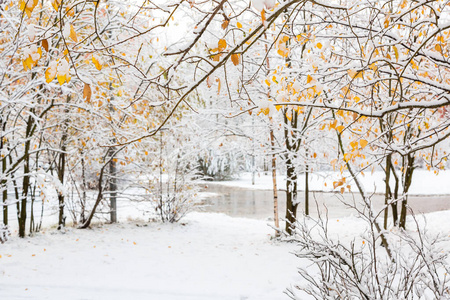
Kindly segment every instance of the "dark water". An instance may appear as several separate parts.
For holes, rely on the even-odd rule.
[[[220,212],[235,217],[245,217],[259,219],[273,218],[274,213],[273,202],[273,191],[269,190],[255,190],[235,187],[231,187],[218,184],[207,184],[202,190],[208,197],[204,199],[205,206],[201,208],[202,211],[211,212]],[[354,208],[347,207],[354,204],[359,208],[363,207],[359,194],[344,193],[343,195],[336,193],[310,192],[310,213],[313,217],[318,215],[318,211],[323,214],[327,212],[329,217],[334,218],[349,216],[357,214]],[[409,195],[408,199],[408,203],[415,214],[446,210],[450,210],[450,195],[426,196],[422,195],[418,196]],[[384,203],[384,196],[377,194],[371,197],[372,205],[375,211],[380,211]],[[278,195],[279,203],[279,217],[285,217],[285,206],[286,197],[285,192],[279,191]],[[300,201],[298,213],[303,213],[305,208],[304,192],[300,191],[298,195]]]

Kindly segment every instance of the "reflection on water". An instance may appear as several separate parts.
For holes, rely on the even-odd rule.
[[[235,187],[231,187],[218,184],[207,184],[202,190],[205,194],[205,206],[200,209],[203,211],[224,213],[231,216],[261,219],[273,218],[273,191],[269,190],[255,190]],[[310,213],[313,217],[318,215],[318,210],[322,213],[328,212],[329,217],[334,218],[356,215],[356,211],[346,205],[356,203],[357,207],[361,208],[360,198],[359,194],[354,194],[346,193],[343,195],[336,193],[310,192]],[[450,195],[442,195],[438,196],[409,196],[408,203],[415,213],[424,213],[443,210],[450,210]],[[279,216],[284,218],[286,206],[286,197],[285,192],[279,190]],[[384,201],[384,195],[372,195],[372,205],[375,211],[379,211],[383,207]],[[298,214],[304,213],[304,192],[299,191],[298,195],[299,203]]]

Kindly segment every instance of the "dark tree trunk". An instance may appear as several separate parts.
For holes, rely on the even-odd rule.
[[[82,195],[81,204],[80,223],[84,224],[86,221],[85,213],[86,207],[86,194],[87,186],[85,172],[85,164],[84,157],[81,158],[82,176]],[[81,155],[83,156],[83,152]]]
[[[5,226],[8,225],[8,208],[7,204],[8,200],[8,193],[7,180],[2,180],[0,183],[0,188],[2,188],[3,189],[2,194],[2,200],[3,208],[2,206],[3,219],[3,223]],[[5,177],[5,175],[7,168],[7,156],[5,155],[2,159],[2,173]],[[3,133],[1,137],[0,135],[0,151],[7,147],[4,144],[3,135]],[[0,115],[0,117],[2,132],[5,131],[6,127],[6,122],[3,122],[3,119]]]
[[[395,180],[394,195],[392,196],[396,201],[392,203],[391,208],[392,208],[393,220],[394,223],[397,227],[398,223],[398,203],[397,203],[399,187],[399,179],[397,175],[393,166],[392,161],[390,165],[392,174],[393,175]]]
[[[407,164],[406,169],[404,172],[403,188],[404,187],[403,193],[403,197],[401,203],[401,212],[399,222],[399,227],[405,229],[406,229],[406,220],[407,210],[408,192],[412,182],[412,177],[414,170],[414,154],[410,154],[406,156]]]
[[[286,205],[286,226],[285,231],[286,229],[287,234],[291,235],[295,228],[295,220],[296,222],[298,204],[297,199],[297,175],[295,171],[295,168],[292,163],[291,159],[287,159],[286,162],[287,173],[286,190],[286,196],[287,200]]]
[[[389,208],[388,205],[391,200],[390,180],[391,166],[390,167],[391,161],[391,154],[389,154],[386,159],[385,176],[385,200],[384,219],[384,229],[387,229],[388,215]]]
[[[66,141],[68,137],[67,134],[67,128],[63,128],[64,132],[62,137],[61,140],[61,152],[59,155],[57,170],[59,182],[63,185],[64,183],[65,172],[66,160]],[[65,219],[66,221],[65,212],[65,197],[62,193],[58,193],[59,214],[58,223],[58,230],[60,230],[65,227]]]
[[[116,162],[115,160],[112,156],[109,165],[109,173],[110,177],[109,181],[109,185],[110,211],[110,219],[111,223],[116,223],[117,221],[117,190],[116,169]],[[111,155],[115,152],[115,148],[111,148],[110,151]]]
[[[310,213],[309,212],[309,170],[308,165],[306,165],[305,180],[305,215],[308,215],[308,217]]]
[[[31,143],[30,138],[32,135],[33,120],[31,116],[30,116],[27,121],[26,137],[27,137],[25,144],[23,158],[24,156],[24,175],[22,183],[22,192],[21,199],[18,199],[18,214],[19,236],[21,238],[25,237],[26,228],[27,212],[27,203],[28,193],[30,185],[30,157],[29,152]]]

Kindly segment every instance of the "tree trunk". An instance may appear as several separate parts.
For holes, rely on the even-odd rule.
[[[393,221],[396,227],[398,224],[398,206],[397,201],[398,197],[399,185],[399,179],[397,175],[393,165],[391,161],[390,165],[392,174],[394,176],[395,182],[394,192],[393,199],[395,199],[395,200],[391,205],[393,217]]]
[[[389,154],[386,159],[385,176],[385,200],[384,219],[384,229],[387,229],[388,213],[389,207],[388,205],[391,200],[390,182],[390,178],[391,166],[390,167],[391,159],[392,154]]]
[[[110,204],[110,219],[111,223],[116,223],[117,221],[117,193],[116,166],[116,162],[115,160],[112,156],[109,165],[109,173],[110,177],[109,182],[109,188],[110,194],[109,192]],[[111,154],[112,155],[115,151],[114,147],[109,150]]]
[[[84,158],[83,156],[81,160],[82,174],[82,198],[80,202],[81,206],[80,221],[80,223],[84,224],[86,220],[85,216],[86,204],[86,192],[87,186],[85,172],[85,163]],[[84,153],[80,154],[83,155],[83,154]]]
[[[305,180],[305,215],[308,215],[308,217],[310,213],[309,212],[309,169],[308,165],[306,165]]]
[[[270,129],[270,137],[272,152],[272,169],[273,189],[274,209],[274,217],[275,227],[279,229],[279,224],[278,205],[278,195],[276,169],[276,156],[274,150],[275,150],[275,146],[273,129]]]
[[[98,180],[98,192],[96,201],[88,217],[84,223],[78,228],[83,229],[85,229],[89,227],[92,221],[94,214],[95,216],[96,209],[100,203],[103,198],[103,179],[104,169],[106,166],[105,164],[101,169],[100,174]]]
[[[67,137],[66,128],[64,128],[64,133],[61,140],[62,145],[61,146],[61,152],[59,155],[59,159],[57,169],[58,175],[58,179],[63,186],[64,182],[66,161],[66,143]],[[59,214],[58,223],[58,230],[60,230],[65,227],[65,218],[66,220],[65,213],[65,197],[62,193],[58,193]]]
[[[406,229],[406,220],[407,210],[408,192],[412,182],[412,177],[414,169],[414,155],[409,154],[406,158],[407,160],[407,166],[405,172],[404,170],[404,175],[403,186],[404,186],[402,202],[401,203],[401,211],[399,223],[399,227],[405,229]]]
[[[18,217],[19,233],[19,237],[24,238],[26,230],[27,210],[27,204],[28,192],[30,184],[30,157],[29,153],[31,142],[30,138],[32,135],[33,129],[32,131],[33,120],[31,116],[30,116],[27,121],[26,135],[27,139],[25,143],[23,158],[24,156],[24,167],[23,172],[24,172],[22,184],[22,192],[21,199],[17,199],[18,201]]]
[[[285,229],[288,235],[292,235],[295,228],[295,224],[297,213],[298,202],[297,201],[297,175],[291,159],[288,158],[286,161],[287,174],[286,189],[286,225]]]
[[[3,223],[6,227],[8,224],[8,208],[7,204],[8,200],[8,191],[7,180],[5,179],[0,182],[0,188],[3,189],[2,194],[2,203]],[[2,159],[2,172],[3,176],[6,176],[7,164],[7,156],[5,155]],[[7,147],[4,144],[3,136],[4,135],[0,136],[0,151]],[[3,122],[3,119],[0,115],[0,117],[2,132],[6,129],[6,122]]]

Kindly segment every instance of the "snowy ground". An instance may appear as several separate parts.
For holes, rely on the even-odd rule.
[[[409,192],[412,195],[450,195],[450,170],[440,171],[437,175],[433,171],[419,170],[415,170]],[[213,183],[245,188],[260,189],[272,189],[273,186],[271,174],[256,173],[255,178],[255,185],[252,185],[252,173],[245,173],[239,179],[221,182],[211,182]],[[333,182],[339,180],[341,176],[340,172],[316,172],[309,175],[309,187],[311,191],[320,191],[329,192],[334,191],[333,186]],[[383,171],[376,171],[372,173],[367,173],[358,176],[363,184],[367,193],[384,193],[385,187]],[[285,176],[277,174],[277,184],[279,189],[286,189]],[[298,190],[304,190],[305,184],[304,174],[299,174],[298,185]],[[351,180],[348,180],[352,191],[357,192],[356,184]],[[392,186],[394,186],[394,179],[391,177]],[[350,175],[344,172],[344,176]]]
[[[88,230],[68,229],[63,233],[48,227],[36,236],[20,239],[13,235],[7,243],[0,246],[0,299],[122,299],[192,300],[211,299],[226,300],[259,299],[263,300],[290,299],[282,292],[301,281],[296,268],[307,266],[307,262],[298,260],[292,253],[296,248],[295,244],[278,242],[271,239],[273,232],[267,221],[242,218],[233,218],[223,214],[194,212],[189,214],[178,224],[147,223],[122,214],[121,223],[112,225],[100,225]],[[412,191],[424,194],[450,194],[450,173],[442,172],[437,178],[433,173],[417,172]],[[343,241],[349,241],[358,236],[364,229],[362,221],[353,216],[330,219],[331,232]],[[450,236],[450,211],[425,214],[428,233]],[[247,174],[239,180],[222,184],[251,188],[251,175]],[[259,176],[255,188],[270,188],[270,176]],[[366,188],[371,185],[376,190],[381,178],[376,172],[373,178],[366,180]],[[314,186],[318,189],[325,184],[318,180]],[[420,223],[424,224],[423,216],[419,216]],[[448,242],[445,249],[450,249]]]
[[[299,261],[290,253],[295,245],[271,241],[272,229],[263,221],[233,218],[220,214],[192,213],[183,220],[183,224],[134,223],[109,225],[88,230],[69,229],[65,235],[50,229],[32,238],[21,239],[15,238],[0,246],[0,299],[165,299],[169,300],[210,299],[287,299],[283,292],[290,283],[295,283],[297,279],[296,269]]]

